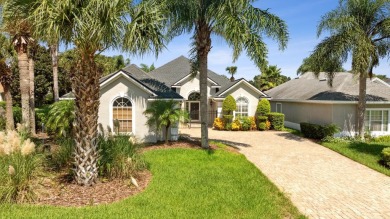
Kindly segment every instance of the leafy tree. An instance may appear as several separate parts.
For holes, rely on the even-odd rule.
[[[228,95],[224,100],[222,104],[222,111],[223,111],[225,115],[232,115],[233,111],[235,111],[237,108],[236,102],[233,96],[232,95]]]
[[[279,67],[278,69],[276,65],[270,65],[272,66],[264,67],[263,66],[262,71],[261,75],[259,75],[255,76],[253,80],[249,82],[261,91],[266,91],[286,82],[290,80],[291,80],[290,77],[285,76],[281,74],[281,70]]]
[[[231,67],[227,67],[226,70],[231,76],[230,80],[232,81],[236,80],[234,78],[234,73],[235,75],[237,71],[237,67],[235,66],[229,66]]]
[[[154,50],[157,54],[164,46],[164,39],[163,34],[165,17],[163,13],[165,9],[163,4],[159,4],[154,0],[137,3],[130,0],[115,1],[95,0],[76,1],[66,0],[61,1],[53,0],[41,0],[36,2],[38,8],[31,14],[35,21],[34,26],[38,32],[45,32],[47,28],[56,27],[57,34],[65,43],[74,45],[76,57],[72,82],[75,99],[75,170],[74,168],[76,182],[81,185],[89,186],[95,184],[98,174],[98,168],[97,163],[99,156],[97,141],[98,124],[97,124],[99,104],[99,80],[102,73],[96,61],[97,54],[108,48],[120,48],[124,51],[141,54]],[[54,5],[48,8],[47,5]]]
[[[69,136],[73,133],[73,125],[75,117],[75,105],[73,100],[65,100],[57,102],[56,102],[50,106],[50,109],[47,116],[46,126],[49,132],[53,132],[59,137],[66,136],[64,137]]]
[[[263,98],[261,99],[260,99],[257,106],[257,110],[256,111],[257,115],[261,116],[265,116],[269,113],[271,112],[271,108],[269,100]]]
[[[154,70],[155,68],[154,63],[149,66],[147,64],[141,63],[140,65],[142,70],[146,72],[150,72]]]
[[[146,124],[150,127],[156,127],[156,132],[161,131],[164,126],[165,128],[165,143],[167,144],[169,139],[168,138],[169,128],[173,125],[177,124],[181,120],[188,120],[189,118],[188,113],[180,109],[179,102],[172,100],[166,101],[162,100],[158,100],[151,103],[150,107],[143,112],[148,118]]]
[[[345,72],[346,70],[342,67],[342,63],[341,62],[337,60],[333,60],[333,61],[329,59],[322,60],[322,63],[316,63],[315,60],[311,60],[314,59],[310,57],[303,59],[303,62],[297,71],[297,74],[303,74],[307,72]]]
[[[179,0],[171,0],[166,2],[168,6],[167,15],[169,17],[171,34],[172,36],[179,35],[185,32],[192,34],[192,47],[191,51],[192,69],[193,74],[199,72],[201,116],[201,146],[208,149],[208,144],[207,83],[208,55],[211,49],[211,34],[224,38],[233,49],[233,61],[236,61],[242,51],[246,51],[247,55],[259,66],[266,62],[267,54],[266,46],[262,39],[262,34],[266,34],[269,37],[278,41],[281,49],[285,49],[288,39],[287,27],[284,21],[272,14],[267,10],[262,10],[252,6],[253,0],[228,1],[224,0],[207,1],[189,0],[185,1]]]
[[[327,30],[330,32],[330,36],[326,38],[318,44],[309,59],[317,67],[313,70],[317,76],[324,64],[331,63],[325,69],[328,74],[328,78],[333,79],[336,68],[340,66],[339,63],[345,63],[349,55],[352,57],[352,73],[359,75],[359,97],[357,117],[358,119],[357,126],[360,138],[364,139],[364,121],[366,106],[366,81],[367,77],[372,77],[373,73],[373,68],[378,65],[380,58],[389,57],[390,24],[389,20],[390,6],[390,2],[381,0],[340,0],[339,7],[329,12],[322,17],[318,27],[318,35]],[[329,81],[331,86],[332,80]]]

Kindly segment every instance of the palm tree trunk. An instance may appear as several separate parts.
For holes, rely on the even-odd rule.
[[[10,85],[6,83],[3,84],[3,85],[5,101],[6,103],[6,130],[13,130],[15,126],[14,125],[13,111],[12,104],[12,96],[10,90]]]
[[[20,87],[21,95],[22,117],[22,124],[26,126],[27,130],[30,130],[30,99],[30,84],[29,69],[28,57],[27,53],[24,48],[19,48],[17,49],[18,55],[18,65],[20,77]]]
[[[30,97],[29,102],[30,124],[30,131],[33,136],[36,134],[35,123],[35,90],[34,76],[35,62],[33,58],[29,58],[29,75],[30,83],[29,81],[30,87],[29,85],[30,91],[29,89]]]
[[[96,183],[98,175],[98,168],[97,163],[99,155],[98,152],[98,144],[97,140],[98,128],[99,89],[99,79],[100,75],[94,59],[94,52],[89,54],[81,54],[81,55],[77,64],[76,72],[72,80],[75,97],[75,124],[74,128],[76,145],[75,150],[75,177],[76,181],[79,185],[90,186]]]
[[[52,61],[53,80],[53,86],[54,100],[56,103],[59,99],[59,95],[58,78],[58,44],[56,43],[57,44],[50,45],[50,50]]]
[[[207,80],[208,58],[208,54],[211,48],[211,32],[206,22],[201,20],[197,24],[196,43],[197,49],[197,53],[199,64],[199,68],[200,98],[200,109],[201,131],[201,146],[204,148],[209,148],[208,141],[208,129],[207,98],[208,98],[207,91]]]
[[[364,124],[365,119],[366,103],[366,78],[367,80],[366,74],[362,73],[360,73],[359,76],[359,101],[358,101],[357,124],[359,137],[360,139],[364,139],[365,130],[364,129],[365,125]]]

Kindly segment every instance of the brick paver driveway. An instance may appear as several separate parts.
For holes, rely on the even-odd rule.
[[[310,141],[285,132],[234,132],[216,131],[209,129],[209,138],[226,141],[237,146],[241,152],[252,162],[275,184],[289,197],[301,212],[312,218],[390,218],[390,178],[328,149]],[[200,137],[200,128],[180,129],[182,134],[189,134],[193,137]]]

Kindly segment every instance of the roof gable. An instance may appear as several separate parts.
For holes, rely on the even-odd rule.
[[[266,94],[259,90],[247,81],[245,79],[241,78],[227,84],[223,87],[217,93],[213,95],[215,99],[216,98],[225,98],[227,93],[236,87],[241,86],[246,86],[253,90],[260,95],[258,96],[261,97],[268,97],[267,94]]]

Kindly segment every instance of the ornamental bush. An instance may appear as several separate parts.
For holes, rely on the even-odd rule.
[[[232,123],[226,123],[225,126],[225,130],[230,131],[232,130]]]
[[[278,113],[272,112],[274,113],[269,113],[267,114],[269,122],[271,123],[271,129],[279,131],[283,130],[284,126],[284,118],[285,118],[284,114],[280,113]]]
[[[229,95],[230,96],[227,96],[223,102],[222,106],[222,110],[224,115],[231,115],[234,113],[232,112],[236,110],[236,107],[237,109],[235,98],[234,100],[233,96]]]
[[[270,114],[271,109],[270,102],[266,99],[260,99],[257,106],[256,114],[259,116],[266,116],[269,112]]]
[[[304,136],[308,138],[317,139],[321,140],[327,137],[332,136],[339,131],[339,129],[336,125],[332,124],[326,125],[322,125],[306,123],[300,123],[301,131]]]
[[[239,119],[235,119],[233,123],[232,124],[231,130],[233,131],[237,131],[241,130],[241,123]]]
[[[251,119],[248,117],[241,117],[240,120],[241,124],[241,128],[243,131],[247,131],[251,129]]]
[[[381,153],[381,155],[382,159],[387,166],[390,166],[390,147],[386,147],[388,148],[384,148]]]
[[[261,132],[262,131],[266,130],[266,123],[265,122],[261,122],[260,124],[259,122],[258,128]]]
[[[251,121],[251,125],[250,130],[256,130],[257,128],[256,121],[255,117],[249,117],[250,121]]]
[[[218,117],[214,119],[213,125],[214,129],[219,130],[224,130],[225,128],[225,124],[223,119]]]

